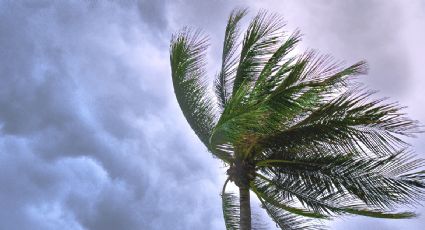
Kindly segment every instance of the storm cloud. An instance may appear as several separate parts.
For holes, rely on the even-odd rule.
[[[313,48],[349,63],[365,59],[370,64],[370,75],[363,80],[366,84],[408,107],[407,112],[415,119],[425,122],[423,89],[425,85],[423,64],[425,5],[422,1],[298,1],[200,1],[48,1],[0,1],[0,208],[0,229],[67,229],[71,230],[146,229],[224,229],[219,195],[224,176],[222,164],[210,156],[187,124],[174,97],[170,75],[168,49],[171,34],[185,25],[202,28],[210,35],[211,47],[208,58],[211,81],[217,70],[226,19],[233,7],[249,7],[251,15],[261,8],[282,14],[288,23],[288,29],[300,28],[305,35],[301,48]],[[359,218],[344,218],[330,225],[335,229],[415,229],[421,229],[425,221],[424,215],[413,220],[394,221]],[[419,155],[425,156],[424,136],[411,141]]]

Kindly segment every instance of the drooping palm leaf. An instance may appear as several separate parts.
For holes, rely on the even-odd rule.
[[[268,203],[285,211],[293,214],[311,218],[315,218],[326,219],[329,217],[321,213],[309,211],[309,210],[291,205],[292,202],[285,200],[285,197],[282,197],[279,191],[266,184],[257,182],[260,179],[256,179],[251,185],[251,188],[258,197],[262,199]]]
[[[302,204],[310,209],[320,213],[327,213],[331,211],[337,213],[350,213],[381,218],[406,218],[414,216],[411,212],[399,213],[392,212],[397,204],[410,204],[423,198],[423,190],[425,183],[423,172],[408,173],[423,166],[423,161],[414,159],[411,155],[402,152],[398,152],[385,158],[360,158],[353,155],[318,155],[314,153],[309,155],[297,156],[290,154],[290,159],[282,160],[265,160],[257,163],[263,170],[270,179],[259,174],[265,187],[269,186],[273,190],[280,191],[281,195],[287,199],[297,198]]]
[[[240,211],[239,208],[239,199],[235,194],[231,193],[222,193],[222,205],[224,220],[226,227],[227,230],[238,230],[240,221],[239,218]]]
[[[261,198],[259,198],[263,208],[264,208],[276,224],[276,226],[283,230],[320,230],[325,228],[316,221],[310,219],[298,216],[287,212],[269,203]]]
[[[195,31],[185,28],[179,33],[173,36],[170,47],[170,59],[173,83],[175,94],[181,109],[191,127],[203,143],[210,149],[208,141],[215,123],[214,114],[214,109],[212,101],[209,96],[204,82],[205,78],[205,52],[208,46],[207,39],[200,31]]]
[[[224,220],[226,226],[226,230],[239,230],[240,216],[239,197],[236,195],[232,193],[228,192],[226,192],[226,187],[229,181],[229,177],[224,183],[221,195],[222,199],[222,208]]]

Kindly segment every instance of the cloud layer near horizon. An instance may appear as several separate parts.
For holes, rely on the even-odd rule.
[[[364,79],[367,84],[409,107],[407,111],[413,118],[425,121],[424,101],[421,90],[425,85],[421,56],[424,52],[425,31],[419,29],[423,26],[425,5],[420,1],[355,1],[294,1],[234,2],[229,4],[224,1],[89,1],[69,3],[39,0],[18,2],[6,1],[0,2],[0,147],[0,229],[103,229],[223,229],[219,194],[223,177],[223,166],[208,154],[186,123],[174,98],[169,72],[168,43],[172,33],[185,24],[202,28],[210,35],[212,45],[208,59],[212,77],[219,59],[224,25],[230,10],[236,6],[249,6],[252,13],[261,7],[282,14],[288,22],[288,28],[298,27],[305,33],[303,48],[314,48],[349,62],[366,59],[371,65],[370,77]],[[411,221],[394,221],[354,218],[332,224],[335,229],[355,229],[366,224],[372,229],[419,229],[425,222],[422,217]],[[425,145],[417,138],[414,142],[417,152],[425,152]]]

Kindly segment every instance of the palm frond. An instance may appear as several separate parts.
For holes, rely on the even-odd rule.
[[[257,165],[264,167],[262,171],[271,179],[264,178],[267,182],[265,186],[281,191],[281,195],[287,199],[297,198],[303,205],[316,212],[325,213],[334,212],[338,214],[347,213],[385,218],[409,218],[413,216],[411,212],[396,213],[392,212],[399,204],[412,204],[417,200],[423,199],[423,190],[425,186],[425,174],[421,172],[411,172],[425,165],[423,160],[414,159],[413,155],[401,151],[384,158],[359,157],[354,155],[319,155],[314,153],[309,155],[297,156],[290,154],[290,158],[285,160],[268,160],[260,161]]]
[[[233,89],[233,96],[238,91],[243,82],[249,83],[257,79],[259,73],[260,73],[270,57],[277,49],[281,41],[282,35],[281,31],[284,25],[282,18],[275,14],[269,14],[265,11],[262,11],[256,15],[250,23],[244,37],[242,45],[241,55],[234,82]]]
[[[287,64],[282,66],[273,78],[273,84],[267,88],[273,89],[265,92],[266,98],[264,102],[268,105],[273,113],[273,125],[279,130],[283,130],[288,128],[298,121],[305,117],[328,101],[337,95],[343,90],[345,85],[357,75],[364,73],[366,67],[364,62],[360,62],[347,68],[340,68],[338,63],[333,62],[329,56],[319,56],[313,52],[301,56],[293,65]]]
[[[226,228],[226,230],[238,230],[240,226],[240,211],[239,198],[236,194],[226,192],[226,186],[230,179],[228,178],[224,183],[221,195],[222,199],[222,208],[224,220]]]
[[[238,59],[239,57],[236,53],[238,45],[238,38],[240,34],[240,27],[239,29],[240,20],[246,15],[247,11],[246,9],[240,9],[232,11],[229,17],[226,28],[225,33],[222,56],[221,70],[217,77],[215,84],[216,88],[216,94],[218,98],[219,104],[223,110],[231,94],[231,89],[229,85],[233,80],[235,76],[236,72]]]
[[[344,69],[337,69],[337,64],[325,64],[327,59],[326,57],[314,59],[312,54],[300,59],[304,63],[301,71],[295,71],[296,67],[300,63],[290,64],[291,60],[287,61],[280,65],[276,73],[270,75],[270,69],[274,63],[278,63],[285,55],[288,50],[292,49],[299,39],[299,33],[294,33],[285,42],[268,61],[260,76],[253,86],[246,84],[239,88],[239,92],[234,95],[227,105],[220,118],[215,129],[220,130],[225,133],[226,138],[240,139],[241,137],[254,134],[258,137],[271,136],[284,130],[290,127],[299,120],[305,117],[325,102],[326,97],[332,93],[331,88],[337,88],[348,76],[354,76],[363,72],[364,66],[362,62]],[[296,85],[287,83],[288,75],[297,75]],[[305,75],[305,71],[312,74],[315,73],[315,77],[311,76],[302,77],[303,81],[300,80],[301,76]],[[286,75],[279,71],[286,68],[289,69]],[[313,65],[308,63],[313,61]]]
[[[224,219],[226,227],[227,230],[238,230],[240,222],[239,217],[240,212],[239,207],[239,199],[235,194],[231,193],[222,193],[222,207]]]
[[[259,182],[263,186],[268,187],[271,189],[276,189],[282,196],[291,201],[297,200],[301,205],[314,212],[329,215],[353,214],[377,218],[404,219],[413,217],[416,215],[411,212],[396,212],[393,210],[383,210],[378,208],[374,208],[365,204],[349,194],[349,193],[339,191],[327,192],[320,188],[318,189],[307,187],[308,185],[299,180],[292,180],[287,177],[281,177],[280,180],[270,180],[263,176],[259,175]]]
[[[174,90],[177,100],[184,115],[191,127],[203,143],[210,149],[208,141],[215,123],[215,116],[213,103],[208,94],[206,86],[204,82],[205,78],[205,52],[208,46],[207,39],[200,31],[195,31],[185,28],[181,31],[173,36],[170,47],[170,58],[172,75]]]
[[[393,153],[397,149],[401,147],[405,147],[406,143],[398,136],[402,135],[411,136],[419,132],[417,122],[406,117],[400,111],[402,108],[395,103],[391,104],[383,104],[381,100],[374,100],[367,102],[373,92],[362,92],[362,90],[353,89],[328,102],[324,103],[318,108],[305,115],[301,118],[295,120],[288,128],[284,129],[279,133],[270,135],[262,140],[264,146],[278,146],[317,145],[321,143],[337,146],[344,149],[349,152],[361,152],[364,154],[383,156]]]
[[[253,89],[254,93],[254,97],[258,97],[260,98],[269,95],[282,79],[281,78],[283,75],[283,71],[288,69],[294,58],[287,58],[287,55],[295,48],[296,44],[300,41],[301,37],[300,32],[296,31],[289,37],[280,46],[273,54],[264,66],[264,67],[261,71]]]
[[[272,112],[272,115],[268,122],[270,126],[276,127],[274,131],[278,130],[281,131],[289,128],[307,116],[312,112],[340,93],[348,82],[354,79],[355,76],[364,73],[365,63],[360,62],[347,68],[342,68],[328,56],[320,56],[313,52],[309,52],[299,57],[295,64],[286,64],[281,67],[273,78],[274,80],[269,90],[264,93],[266,96],[263,103],[267,104]]]
[[[258,178],[250,186],[252,190],[257,196],[257,197],[262,199],[268,203],[281,209],[296,215],[312,218],[326,219],[329,217],[323,214],[310,211],[306,209],[293,206],[291,201],[280,195],[280,191],[273,188],[263,183],[260,183]]]
[[[298,216],[287,212],[283,210],[278,207],[274,206],[261,198],[259,198],[263,208],[266,210],[268,214],[273,220],[276,224],[276,226],[283,230],[321,230],[326,228],[314,220],[307,218]]]

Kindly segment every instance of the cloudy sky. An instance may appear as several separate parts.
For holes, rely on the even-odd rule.
[[[202,28],[210,37],[211,45],[208,58],[211,81],[217,70],[226,17],[235,6],[249,7],[251,15],[261,8],[282,14],[288,23],[288,31],[299,27],[305,36],[301,48],[313,48],[350,63],[364,59],[368,60],[371,74],[362,80],[372,88],[379,90],[381,96],[390,96],[392,100],[408,106],[406,110],[412,118],[425,122],[425,99],[422,95],[425,85],[424,53],[425,49],[425,1],[418,0],[378,1],[340,0],[248,1],[169,1],[165,0],[147,1],[43,1],[0,1],[0,224],[0,229],[44,230],[185,229],[223,230],[220,195],[224,174],[223,165],[210,156],[187,124],[174,97],[170,75],[168,48],[171,34],[184,25]],[[392,221],[353,217],[338,220],[330,225],[332,229],[422,229],[425,222],[425,207],[416,209],[423,216],[407,221]],[[416,139],[409,140],[418,154],[425,157],[425,144],[423,135]]]

